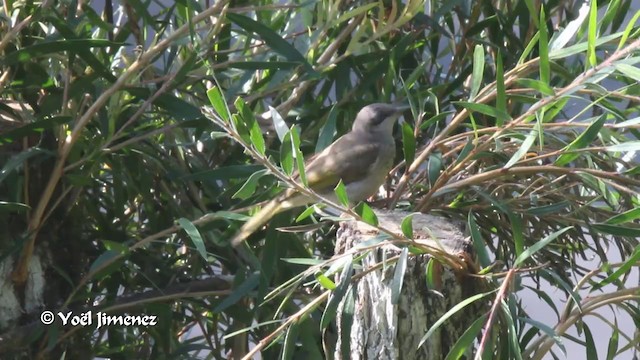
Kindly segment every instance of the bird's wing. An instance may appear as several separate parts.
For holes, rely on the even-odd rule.
[[[332,190],[341,178],[346,185],[352,182],[360,180],[368,174],[372,166],[376,161],[379,155],[380,145],[376,142],[356,141],[353,133],[349,133],[339,139],[311,160],[305,168],[307,181],[310,188],[318,192],[322,192],[326,190]]]

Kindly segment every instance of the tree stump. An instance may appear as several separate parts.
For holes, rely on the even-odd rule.
[[[443,265],[430,255],[408,255],[401,290],[396,303],[392,301],[392,292],[396,263],[390,263],[366,274],[351,284],[339,307],[336,319],[337,331],[337,341],[334,352],[334,359],[444,359],[451,348],[485,308],[486,303],[474,302],[451,317],[422,345],[418,348],[420,342],[431,326],[451,308],[468,297],[478,293],[481,285],[479,278],[467,276],[476,272],[472,242],[466,239],[459,227],[450,220],[430,215],[416,214],[413,218],[414,241],[440,250],[448,254],[460,257],[463,267],[456,269]],[[342,223],[337,235],[336,254],[344,253],[361,242],[369,240],[379,235],[377,229],[360,222],[351,221]],[[402,249],[392,244],[386,244],[369,251],[361,261],[362,266],[355,273],[366,271],[376,264],[400,254]],[[409,213],[376,211],[380,226],[394,233],[401,234],[400,223]],[[428,265],[432,274],[429,287],[426,275]]]

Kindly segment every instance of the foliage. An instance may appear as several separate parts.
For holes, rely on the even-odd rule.
[[[330,280],[334,273],[348,274],[359,257],[333,257],[332,226],[324,226],[307,236],[275,229],[303,224],[307,230],[316,222],[309,211],[279,214],[238,253],[227,244],[252,205],[273,197],[280,189],[276,180],[289,182],[298,150],[309,156],[349,129],[350,121],[364,104],[402,99],[413,106],[398,136],[397,166],[388,183],[391,205],[411,211],[438,213],[467,222],[487,282],[494,290],[492,311],[473,326],[480,341],[471,332],[457,348],[474,347],[483,358],[538,358],[563,351],[569,341],[584,347],[588,358],[596,358],[595,330],[584,317],[598,317],[613,329],[607,359],[637,348],[639,333],[629,333],[620,324],[623,318],[640,324],[640,287],[629,281],[640,265],[639,94],[640,30],[631,0],[593,1],[585,7],[574,1],[383,1],[371,3],[322,1],[267,2],[183,1],[163,5],[135,0],[117,3],[108,0],[103,10],[88,2],[49,1],[41,2],[3,1],[0,28],[0,95],[0,262],[12,263],[14,290],[21,291],[29,258],[46,254],[49,264],[43,308],[158,315],[158,327],[43,327],[33,318],[21,319],[17,327],[34,326],[40,330],[21,343],[0,340],[1,357],[66,356],[70,358],[139,356],[157,358],[200,357],[219,359],[249,354],[248,343],[265,358],[322,355],[320,336],[336,309],[329,295],[345,287]],[[521,302],[534,296],[557,315],[555,323],[542,323]],[[613,321],[600,311],[613,308]]]

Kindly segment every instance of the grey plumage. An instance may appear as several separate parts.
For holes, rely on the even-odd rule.
[[[312,158],[305,167],[305,171],[308,186],[318,194],[330,200],[335,201],[334,189],[341,178],[351,203],[356,203],[370,197],[382,184],[386,176],[392,167],[395,154],[395,146],[393,136],[393,125],[404,109],[390,104],[376,103],[367,106],[360,110],[353,124],[351,131],[341,137],[320,153]],[[282,211],[314,202],[314,199],[298,193],[293,189],[289,189],[267,204],[246,223],[242,227],[232,240],[232,245],[237,246],[252,233],[268,222],[273,216]]]

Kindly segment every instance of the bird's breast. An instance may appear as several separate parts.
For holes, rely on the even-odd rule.
[[[395,155],[395,144],[389,144],[382,146],[374,162],[369,166],[369,170],[367,176],[360,180],[349,183],[345,185],[350,202],[355,203],[366,199],[376,193],[385,180],[387,175],[392,168]]]

